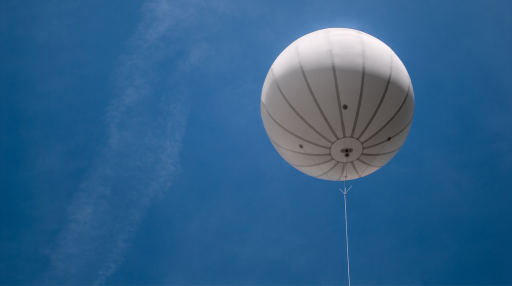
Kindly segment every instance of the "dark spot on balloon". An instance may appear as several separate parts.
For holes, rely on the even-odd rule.
[[[302,150],[303,147],[302,143],[301,145],[300,143],[299,146]]]
[[[344,110],[347,110],[348,109],[348,105],[344,104],[343,107]]]
[[[393,138],[389,137],[388,136],[387,141],[389,141]]]

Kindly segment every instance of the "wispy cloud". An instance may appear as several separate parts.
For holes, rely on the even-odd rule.
[[[129,43],[129,54],[120,57],[118,68],[113,76],[115,97],[108,109],[107,115],[108,141],[81,186],[67,211],[68,219],[51,252],[51,270],[45,275],[43,283],[58,284],[104,284],[107,278],[114,273],[123,261],[131,239],[152,202],[169,190],[180,168],[179,153],[188,115],[186,90],[171,87],[172,75],[186,72],[199,63],[208,51],[204,44],[190,45],[187,60],[179,63],[172,68],[162,66],[162,62],[168,61],[179,48],[174,44],[173,35],[178,25],[191,20],[192,7],[165,1],[152,1],[144,4],[141,23]]]

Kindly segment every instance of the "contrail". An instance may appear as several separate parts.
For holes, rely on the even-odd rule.
[[[188,107],[186,97],[183,90],[175,91],[169,85],[172,75],[185,72],[200,61],[204,45],[190,46],[189,62],[182,63],[172,70],[162,70],[159,64],[170,57],[172,49],[172,34],[177,22],[189,16],[187,11],[172,2],[158,1],[150,1],[143,6],[142,21],[129,42],[131,52],[120,57],[118,67],[113,76],[115,98],[109,106],[106,117],[108,140],[102,151],[97,157],[94,166],[89,171],[67,211],[67,220],[50,253],[51,269],[44,275],[42,284],[104,284],[107,278],[114,273],[123,261],[132,236],[145,216],[146,210],[156,198],[165,194],[170,188],[180,168],[179,153],[188,115]],[[157,90],[153,87],[157,84],[161,88]]]

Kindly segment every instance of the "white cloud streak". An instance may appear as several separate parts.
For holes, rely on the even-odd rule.
[[[67,222],[58,237],[50,254],[51,268],[41,282],[47,284],[102,284],[116,271],[123,261],[131,239],[152,202],[171,188],[172,182],[180,170],[179,153],[188,115],[186,91],[170,88],[171,76],[189,71],[193,65],[197,65],[207,52],[203,43],[189,46],[189,62],[181,62],[172,68],[162,67],[162,62],[169,61],[174,52],[181,48],[174,43],[173,36],[177,25],[189,21],[193,12],[192,7],[185,8],[173,2],[154,1],[144,4],[141,23],[130,41],[131,53],[120,58],[119,67],[114,75],[116,99],[111,103],[107,113],[108,142],[83,182],[67,211]]]

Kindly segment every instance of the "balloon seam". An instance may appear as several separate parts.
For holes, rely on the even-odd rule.
[[[360,90],[358,104],[356,115],[353,126],[351,134],[351,137],[354,137],[355,131],[356,128],[359,115],[364,89],[365,71],[365,52],[362,38],[360,37],[359,37],[361,41],[362,63],[362,74]]]
[[[330,162],[334,160],[333,158],[332,158],[328,160],[320,163],[316,163],[311,165],[303,165],[291,164],[290,162],[290,165],[298,167],[313,167],[325,164]],[[323,171],[321,168],[320,169]]]
[[[271,67],[271,72],[274,79],[277,87],[281,95],[286,102],[289,106],[300,119],[309,127],[316,133],[328,142],[333,143],[333,141],[329,139],[322,134],[308,122],[307,121],[292,105],[284,94],[275,76],[272,68]]]
[[[263,102],[262,101],[262,105],[263,105],[266,112],[273,121],[280,127],[287,132],[295,137],[311,144],[322,148],[329,149],[330,149],[329,147],[321,145],[317,143],[312,142],[306,139],[301,137],[290,131],[283,126],[274,119],[272,115],[271,115]]]
[[[269,137],[269,138],[272,142],[273,143],[279,147],[290,152],[291,152],[304,155],[313,156],[331,156],[331,154],[329,153],[316,154],[312,154],[300,152],[293,150],[287,148],[282,146],[276,142],[276,141]]]
[[[343,117],[342,110],[341,101],[338,82],[337,77],[336,69],[334,63],[334,56],[330,40],[330,37],[328,33],[327,35],[330,52],[331,66],[332,69],[335,88],[337,100],[340,119],[341,126],[342,130],[343,138],[346,137],[345,124]]]
[[[333,165],[330,169],[323,173],[317,176],[315,176],[313,177],[317,177],[317,178],[327,174],[328,173],[336,167],[340,162],[337,162],[337,163]],[[323,171],[321,168],[320,169]],[[334,160],[333,158],[332,160]]]
[[[364,134],[367,130],[370,125],[378,112],[379,111],[384,99],[385,99],[389,86],[392,75],[393,67],[393,56],[391,56],[391,58],[390,69],[388,78],[384,92],[378,105],[375,111],[367,124],[361,133],[358,137],[359,140]]]
[[[368,163],[359,158],[356,160],[359,161],[364,164],[369,166],[379,168],[384,167],[382,166],[377,166],[370,163]]]
[[[313,91],[310,85],[302,65],[299,52],[298,50],[298,46],[297,44],[298,61],[304,80],[313,99],[315,104],[320,112],[320,113],[327,125],[330,130],[336,139],[340,139],[339,138],[332,127],[325,115],[315,96]]]
[[[394,138],[400,134],[412,123],[413,117],[411,117],[411,118],[406,126],[399,131],[399,132],[392,136],[390,137],[393,138]],[[373,145],[366,147],[364,147],[364,149],[368,149],[377,146],[386,142],[388,142],[388,139],[386,139],[382,141]]]
[[[409,83],[409,87],[405,97],[402,103],[398,109],[392,117],[377,131],[371,136],[361,143],[363,144],[365,143],[381,132],[396,116],[401,110],[403,107],[409,96],[410,88],[411,85]]]
[[[346,167],[346,163],[343,163],[343,167],[339,177],[338,176],[338,181],[340,181],[342,177]]]
[[[352,162],[350,162],[353,168],[358,176],[358,177],[362,177],[361,176],[358,171],[354,164],[353,160]]]
[[[371,154],[367,153],[363,153],[360,155],[369,156],[378,156],[390,154],[398,151],[398,149],[399,151],[401,147],[400,147],[396,149],[395,150],[383,153]]]

